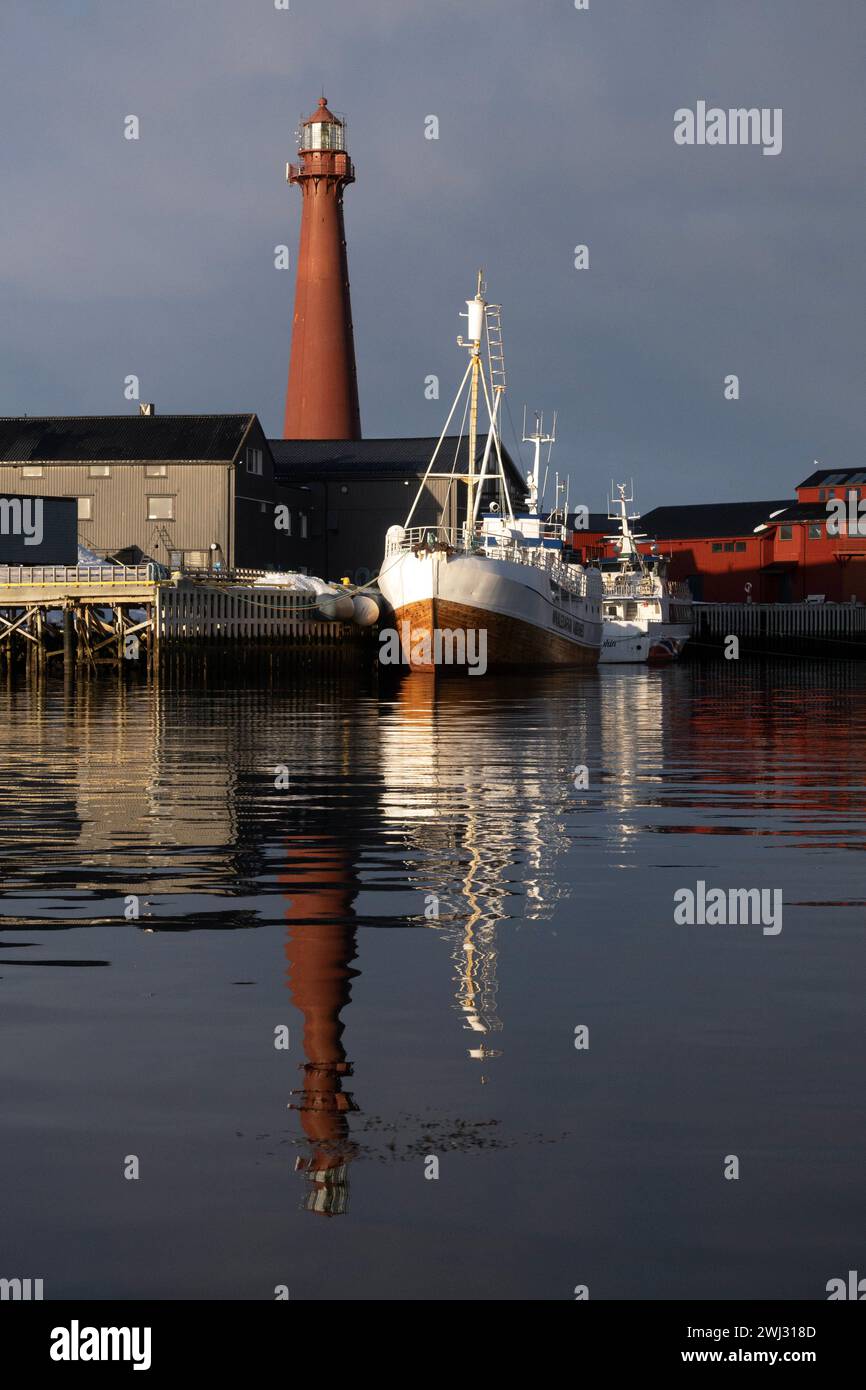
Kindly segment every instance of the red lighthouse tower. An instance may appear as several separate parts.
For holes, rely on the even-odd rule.
[[[343,211],[343,189],[354,180],[354,169],[345,147],[345,124],[329,110],[324,96],[315,113],[301,124],[300,165],[287,165],[287,182],[300,185],[303,201],[290,360],[284,423],[284,439],[360,439],[361,431]]]

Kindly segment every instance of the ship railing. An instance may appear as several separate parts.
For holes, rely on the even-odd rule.
[[[393,554],[420,549],[426,546],[448,546],[454,548],[462,548],[462,542],[458,532],[453,528],[435,524],[405,528],[397,539],[390,538],[386,539],[386,553]]]
[[[588,587],[586,574],[574,575],[576,574],[563,572],[556,576],[556,581],[561,589],[566,591],[579,598],[587,597]]]
[[[560,552],[552,549],[546,550],[526,539],[517,540],[506,537],[498,539],[495,546],[486,546],[480,528],[469,532],[465,527],[453,528],[432,524],[427,526],[406,528],[402,535],[386,541],[386,556],[392,556],[401,553],[444,546],[459,552],[483,554],[546,570],[561,587],[577,596],[585,596],[587,592],[586,573],[575,566],[563,563]]]
[[[602,573],[605,596],[625,597],[640,596],[660,596],[662,592],[661,587],[655,578],[634,574],[618,574]]]
[[[459,551],[483,550],[484,546],[484,538],[480,523],[471,529],[464,526],[457,528],[435,524],[406,528],[398,538],[386,540],[386,551],[390,554],[444,546]],[[509,547],[507,542],[498,552]]]
[[[398,551],[405,551],[428,545],[446,544],[458,548],[474,548],[489,542],[505,548],[510,545],[517,547],[540,548],[542,541],[562,541],[561,527],[544,523],[539,524],[538,536],[525,536],[517,525],[513,528],[516,534],[513,538],[506,532],[500,533],[492,529],[486,529],[483,521],[478,521],[471,529],[464,525],[457,528],[434,523],[406,528],[399,538],[388,542],[388,549]]]

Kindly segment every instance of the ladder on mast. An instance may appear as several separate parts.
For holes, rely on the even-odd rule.
[[[504,390],[506,385],[505,367],[501,320],[501,306],[488,304],[485,317],[486,321],[487,343],[491,385],[495,389]]]

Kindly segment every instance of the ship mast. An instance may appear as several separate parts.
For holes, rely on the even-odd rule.
[[[474,300],[467,300],[467,345],[470,351],[471,372],[469,424],[469,462],[467,478],[467,524],[471,524],[474,513],[474,506],[478,421],[478,398],[479,380],[482,368],[481,359],[481,343],[486,305],[482,295],[483,271],[478,269],[477,292]]]
[[[644,568],[644,559],[636,542],[645,538],[644,533],[636,533],[631,530],[630,521],[640,519],[636,513],[629,515],[626,507],[634,498],[634,489],[627,490],[627,484],[614,484],[617,496],[613,496],[613,487],[610,502],[611,508],[619,508],[618,512],[609,509],[608,518],[620,522],[620,535],[608,536],[604,539],[615,542],[618,552],[618,559],[622,569]]]
[[[496,469],[489,474],[498,481],[507,519],[513,523],[514,514],[504,466],[497,419],[505,384],[500,311],[499,306],[488,305],[482,294],[483,272],[479,270],[476,296],[466,302],[467,337],[459,336],[456,343],[469,351],[469,360],[450,411],[404,524],[404,530],[409,527],[430,478],[447,478],[467,485],[467,505],[464,535],[467,542],[472,535],[492,455],[495,451]],[[469,461],[467,473],[457,471],[456,462],[450,473],[436,472],[434,468],[458,405],[469,382]],[[480,472],[477,468],[479,387],[484,398],[489,424]],[[482,361],[482,343],[486,331],[493,400]]]

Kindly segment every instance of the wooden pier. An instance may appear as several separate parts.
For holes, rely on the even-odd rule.
[[[812,602],[786,603],[694,603],[695,628],[692,646],[698,648],[702,644],[718,646],[730,635],[737,636],[746,650],[798,654],[806,652],[825,656],[866,655],[866,604]]]
[[[158,588],[153,565],[131,567],[92,565],[71,566],[0,566],[0,662],[13,667],[22,657],[26,666],[40,669],[55,661],[91,666],[116,665],[131,658],[154,661],[153,637]]]
[[[239,656],[251,648],[304,651],[314,647],[332,651],[358,648],[369,634],[351,622],[329,621],[320,616],[316,594],[276,587],[256,587],[251,572],[240,581],[234,578],[165,580],[151,564],[134,567],[94,565],[30,567],[0,565],[0,663],[8,668],[22,664],[40,670],[59,664],[68,667],[120,666],[127,662],[155,667],[162,654],[208,646]]]
[[[219,585],[183,581],[175,587],[165,584],[159,586],[156,605],[156,635],[159,644],[197,640],[226,643],[241,641],[256,642],[279,639],[305,644],[333,644],[360,635],[360,630],[351,623],[325,621],[319,615],[315,596],[307,593],[229,583]]]

